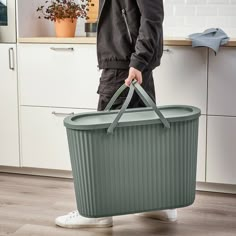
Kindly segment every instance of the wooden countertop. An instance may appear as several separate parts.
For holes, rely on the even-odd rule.
[[[58,44],[56,43],[61,44],[96,44],[96,37],[76,37],[66,38],[48,37],[25,37],[23,38],[18,38],[17,42],[20,43],[39,43]]]
[[[20,43],[36,43],[61,44],[96,44],[96,37],[82,37],[66,38],[46,37],[25,37],[23,38],[18,38],[17,42]],[[191,46],[191,40],[187,39],[189,38],[181,37],[164,37],[164,45],[169,46]],[[236,38],[230,38],[229,42],[225,45],[223,46],[229,46],[236,47]]]

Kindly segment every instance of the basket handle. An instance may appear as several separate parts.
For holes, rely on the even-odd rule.
[[[125,101],[113,122],[112,123],[109,127],[107,131],[109,133],[113,133],[114,129],[115,129],[121,117],[127,108],[132,98],[134,91],[135,90],[146,106],[151,107],[153,107],[152,108],[158,116],[163,124],[166,128],[170,128],[170,124],[169,123],[160,111],[156,105],[145,91],[137,82],[137,80],[132,80],[134,81],[130,84],[129,91],[129,92]],[[127,87],[124,83],[116,92],[111,99],[104,110],[105,111],[106,111],[110,110],[115,101],[124,90]]]

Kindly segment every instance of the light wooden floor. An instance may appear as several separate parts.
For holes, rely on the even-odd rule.
[[[85,229],[81,230],[75,229],[73,230],[60,228],[54,225],[54,219],[55,217],[75,209],[75,199],[73,189],[73,184],[71,180],[53,178],[30,176],[7,174],[0,173],[0,236],[10,235],[15,236],[100,236],[104,235],[121,236],[147,236],[151,235],[186,236],[236,236],[236,195],[218,194],[198,192],[195,203],[190,207],[179,209],[178,213],[179,215],[177,223],[168,224],[159,222],[155,220],[143,218],[133,215],[114,217],[114,224],[113,228],[99,229]]]

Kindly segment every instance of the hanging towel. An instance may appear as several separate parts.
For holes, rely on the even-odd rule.
[[[228,36],[222,29],[218,28],[211,28],[206,30],[202,33],[197,33],[191,34],[188,36],[192,41],[192,47],[208,47],[214,50],[215,54],[215,56],[218,51],[220,46],[225,44],[229,41],[229,37]]]

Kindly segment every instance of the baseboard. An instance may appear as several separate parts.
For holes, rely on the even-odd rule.
[[[43,176],[59,178],[67,178],[72,179],[72,172],[68,170],[60,170],[50,169],[36,168],[20,167],[16,167],[0,166],[0,172],[7,173],[12,173],[30,175]],[[196,186],[196,190],[201,191],[215,192],[228,193],[236,194],[236,185],[222,184],[215,183],[197,182]]]
[[[203,191],[213,192],[226,193],[236,194],[236,185],[225,184],[213,183],[201,182],[197,182],[196,186],[196,190]]]
[[[45,176],[49,177],[64,178],[68,178],[72,179],[72,171],[51,169],[36,168],[22,167],[16,167],[0,166],[0,172],[7,173],[23,174],[28,175]]]

